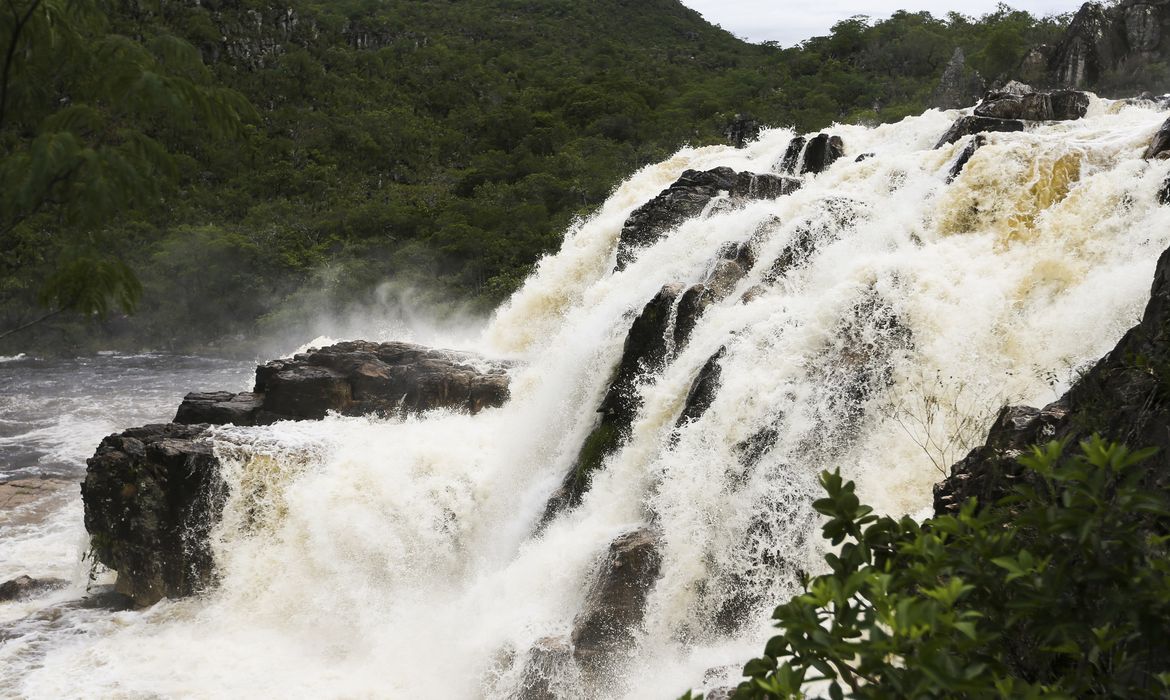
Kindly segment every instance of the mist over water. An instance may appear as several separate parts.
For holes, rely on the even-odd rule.
[[[341,418],[214,431],[230,494],[223,520],[213,534],[220,585],[199,598],[162,603],[144,612],[68,614],[33,645],[0,647],[0,691],[26,698],[257,697],[510,697],[518,691],[532,646],[569,634],[607,546],[619,534],[648,524],[661,533],[662,569],[632,651],[613,662],[605,686],[588,688],[570,663],[545,670],[564,697],[674,698],[687,689],[735,684],[742,663],[763,648],[771,609],[795,589],[799,571],[819,571],[822,550],[812,506],[819,471],[837,466],[881,512],[919,514],[930,507],[930,486],[976,443],[1003,402],[1047,404],[1140,318],[1158,255],[1170,242],[1170,209],[1155,202],[1170,163],[1141,161],[1140,154],[1166,114],[1095,100],[1086,119],[991,135],[952,184],[946,173],[967,142],[931,150],[957,114],[935,112],[876,128],[837,126],[847,155],[790,196],[735,207],[717,203],[613,273],[617,238],[627,216],[691,168],[771,172],[794,134],[774,129],[745,149],[689,148],[625,181],[595,216],[577,226],[475,339],[457,345],[517,360],[508,405],[472,416],[442,411],[405,419]],[[628,442],[606,462],[580,504],[535,533],[549,495],[559,486],[591,428],[633,318],[664,284],[702,282],[725,244],[754,240],[759,261],[725,298],[709,308],[661,373],[642,377],[642,403]],[[707,360],[724,346],[720,387],[702,417],[674,428],[694,379]],[[774,259],[812,230],[813,250],[773,282],[764,281]]]

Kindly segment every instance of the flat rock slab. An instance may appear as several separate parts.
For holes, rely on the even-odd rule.
[[[318,420],[331,411],[344,415],[395,415],[444,408],[476,413],[485,408],[501,406],[509,397],[509,363],[487,359],[473,353],[441,349],[400,342],[377,343],[352,340],[258,366],[254,391],[240,393],[222,392],[188,393],[175,416],[174,423],[201,424],[265,425],[281,420]]]
[[[59,495],[67,489],[77,488],[72,480],[31,478],[26,478],[0,483],[0,510],[8,511],[35,503]]]

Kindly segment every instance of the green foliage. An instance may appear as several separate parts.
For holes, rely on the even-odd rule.
[[[852,484],[833,472],[821,475],[826,496],[813,504],[827,519],[823,535],[837,550],[824,558],[831,572],[805,581],[805,592],[777,608],[773,614],[780,632],[768,642],[763,655],[747,663],[735,699],[800,698],[812,691],[834,698],[1022,697],[1166,697],[1170,680],[1170,561],[1167,556],[1170,496],[1147,487],[1148,472],[1141,464],[1153,451],[1134,452],[1094,437],[1081,445],[1081,453],[1066,457],[1059,442],[1040,447],[1021,459],[1030,476],[1001,502],[983,510],[971,501],[956,515],[938,516],[920,524],[909,518],[879,517],[859,501]]]
[[[251,334],[259,318],[294,317],[287,307],[313,294],[323,268],[352,270],[353,283],[337,291],[360,303],[387,279],[486,310],[513,291],[540,256],[553,252],[572,221],[593,211],[621,179],[683,146],[716,144],[734,113],[750,113],[766,125],[817,131],[836,121],[894,121],[921,111],[956,45],[985,73],[1013,57],[1020,46],[1049,40],[1059,24],[1004,9],[980,19],[901,12],[877,22],[861,16],[838,24],[831,34],[788,49],[744,43],[673,0],[567,2],[563,0],[476,0],[468,2],[261,0],[221,3],[158,3],[135,0],[16,0],[0,9],[0,50],[16,45],[0,134],[0,316],[20,319],[39,296],[40,283],[66,255],[56,244],[89,242],[88,259],[120,259],[142,274],[145,300],[133,325],[115,317],[107,326],[132,330],[131,339],[155,347],[186,347],[216,341],[215,334]],[[211,228],[248,241],[254,282],[231,281],[215,298],[232,300],[233,314],[187,320],[189,292],[208,278],[207,256],[194,255],[162,275],[144,271],[186,235]],[[977,50],[997,31],[1007,37],[992,56]]]
[[[11,0],[0,11],[0,250],[5,252],[3,288],[28,303],[30,291],[43,306],[105,317],[113,307],[132,311],[141,294],[141,285],[106,231],[132,210],[157,208],[170,185],[177,180],[179,162],[169,146],[172,122],[195,123],[214,136],[233,135],[250,108],[240,95],[213,84],[194,47],[170,36],[158,35],[143,43],[110,31],[103,9],[93,0]]]

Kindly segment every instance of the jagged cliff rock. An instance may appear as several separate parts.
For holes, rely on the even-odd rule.
[[[965,56],[961,48],[957,46],[930,100],[929,106],[940,109],[957,109],[967,107],[975,103],[983,94],[986,89],[985,82],[980,74],[967,66]]]
[[[685,170],[679,179],[651,200],[633,211],[624,223],[618,242],[615,270],[622,270],[632,262],[639,250],[652,244],[685,221],[700,215],[715,198],[726,192],[733,200],[773,199],[793,192],[801,185],[798,179],[769,174],[737,173],[729,167],[719,167],[707,171]]]
[[[1170,3],[1166,0],[1124,0],[1118,4],[1085,3],[1076,14],[1060,41],[1052,48],[1038,48],[1024,58],[1028,65],[1021,66],[1021,77],[1039,81],[1052,86],[1094,89],[1108,93],[1111,89],[1130,87],[1129,82],[1146,83],[1150,77],[1166,79],[1162,67],[1170,57]],[[1034,54],[1047,55],[1046,70],[1038,77],[1036,65],[1039,59]],[[1147,85],[1147,89],[1166,90],[1169,85]],[[1145,77],[1146,68],[1151,68],[1149,75]]]
[[[1161,255],[1156,268],[1150,299],[1139,324],[1128,331],[1115,347],[1075,383],[1061,399],[1041,409],[1024,406],[1003,408],[984,443],[952,468],[951,475],[934,488],[935,513],[955,512],[964,501],[973,496],[986,505],[1007,493],[1012,483],[1025,476],[1016,459],[1029,445],[1063,439],[1075,443],[1097,433],[1135,448],[1155,445],[1160,451],[1148,461],[1147,483],[1154,488],[1170,487],[1170,356],[1170,248]]]

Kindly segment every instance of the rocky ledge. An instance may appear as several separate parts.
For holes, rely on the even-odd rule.
[[[1159,257],[1149,300],[1140,323],[1128,331],[1115,347],[1082,376],[1061,399],[1041,409],[1024,406],[1004,407],[984,443],[952,468],[951,475],[934,488],[934,506],[937,514],[955,512],[969,497],[977,497],[980,503],[991,503],[1009,492],[1012,485],[1027,476],[1016,460],[1030,445],[1064,439],[1072,445],[1096,433],[1134,448],[1156,446],[1159,452],[1147,462],[1147,485],[1154,489],[1170,487],[1170,404],[1170,248]]]
[[[212,424],[261,425],[283,420],[320,420],[330,411],[349,416],[376,414],[387,415],[424,411],[437,408],[450,408],[476,413],[484,408],[501,406],[508,398],[508,365],[465,352],[437,349],[404,342],[373,343],[365,341],[348,341],[258,366],[254,390],[236,394],[225,392],[188,393],[173,422],[185,424],[207,423]]]
[[[503,404],[508,399],[508,365],[468,353],[430,348],[413,344],[354,341],[341,343],[258,366],[254,392],[214,392],[187,394],[173,423],[142,426],[105,438],[88,464],[82,490],[86,525],[95,559],[118,573],[116,589],[142,607],[166,597],[190,596],[214,581],[214,568],[207,535],[220,518],[226,496],[208,431],[211,424],[260,425],[282,420],[321,419],[331,410],[344,415],[397,415],[442,408],[474,413]]]

